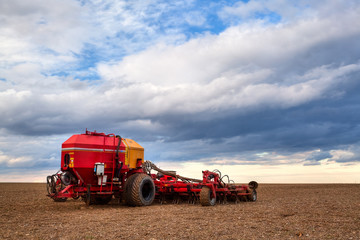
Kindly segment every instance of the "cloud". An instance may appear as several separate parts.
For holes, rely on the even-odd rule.
[[[360,160],[360,148],[359,144],[352,144],[346,148],[340,149],[335,149],[330,151],[330,152],[332,155],[333,156],[331,160],[341,163],[354,162],[359,162]]]
[[[242,116],[261,115],[259,111],[267,110],[276,112],[301,106],[316,101],[339,99],[350,90],[348,86],[354,87],[353,76],[359,73],[359,61],[343,62],[344,58],[338,59],[337,52],[329,56],[330,47],[352,40],[353,36],[360,34],[356,24],[351,24],[355,12],[339,20],[332,17],[296,21],[290,24],[277,24],[270,26],[264,26],[260,24],[233,26],[218,35],[205,34],[180,45],[170,45],[158,44],[138,53],[124,57],[120,62],[100,63],[96,69],[101,81],[78,81],[70,77],[48,76],[41,73],[43,69],[39,64],[25,63],[3,71],[6,81],[0,84],[4,90],[0,96],[3,103],[1,110],[8,117],[2,120],[2,126],[17,133],[32,134],[70,132],[85,124],[90,127],[99,128],[99,119],[110,128],[121,123],[141,121],[149,121],[148,130],[157,125],[161,136],[181,126],[189,129],[181,132],[194,132],[189,122],[196,126],[198,122],[203,125],[219,124],[225,118],[231,117],[232,122]],[[119,3],[118,10],[109,7],[102,10],[116,12],[127,11],[125,5]],[[353,55],[355,47],[351,45],[343,48],[344,54]],[[321,29],[332,29],[320,35]],[[139,5],[134,8],[148,8],[149,6]],[[225,120],[229,126],[234,126],[229,120]],[[13,103],[11,108],[5,105],[9,102]],[[329,48],[319,47],[330,43]],[[319,48],[315,57],[312,51]],[[221,132],[217,131],[218,136],[223,137]],[[258,125],[265,125],[260,120]],[[188,134],[187,138],[195,137]],[[238,129],[235,134],[241,134]]]
[[[319,151],[314,152],[309,155],[306,159],[307,160],[312,160],[319,161],[333,157],[331,156],[333,155],[329,152],[323,152],[319,150]]]
[[[273,20],[285,22],[290,22],[303,19],[320,17],[321,18],[325,18],[330,16],[341,15],[345,12],[351,12],[352,9],[359,7],[356,0],[350,0],[345,3],[340,0],[332,0],[324,2],[317,2],[306,0],[301,0],[294,3],[290,3],[285,0],[274,0],[270,1],[266,0],[254,0],[250,1],[239,1],[231,6],[226,6],[219,11],[219,16],[225,21],[229,21],[233,24],[238,24],[244,22],[244,20],[249,21],[257,21],[260,19],[272,22]]]
[[[60,155],[61,143],[65,141],[68,137],[63,135],[53,136],[27,136],[11,134],[5,130],[0,130],[0,175],[8,173],[10,171],[17,171],[26,170],[26,172],[30,172],[51,169],[60,169],[60,164],[59,159]]]
[[[0,39],[1,43],[0,46],[0,60],[2,67],[6,66],[10,67],[20,63],[28,62],[29,63],[40,64],[45,68],[53,68],[55,64],[60,64],[65,61],[74,62],[72,52],[80,52],[83,46],[83,42],[92,34],[88,30],[90,26],[86,23],[82,14],[81,7],[76,1],[53,1],[52,4],[43,4],[43,1],[32,1],[31,4],[15,0],[8,2],[2,2],[0,5],[0,14],[2,21],[0,28],[2,33]]]
[[[19,166],[23,167],[27,165],[28,167],[29,165],[28,163],[32,160],[31,157],[21,157],[13,158],[9,156],[3,154],[5,153],[1,152],[0,153],[0,163],[1,165],[5,164],[6,167],[19,167]]]
[[[308,155],[308,156],[305,160],[304,166],[308,166],[319,165],[321,164],[320,161],[327,160],[333,157],[333,155],[329,152],[318,150],[317,150]]]
[[[5,23],[0,26],[0,129],[4,139],[0,143],[1,163],[6,169],[17,168],[22,164],[34,168],[38,166],[54,168],[60,144],[72,134],[83,132],[86,127],[99,131],[119,133],[123,136],[133,138],[146,146],[149,158],[155,160],[212,162],[216,164],[263,164],[268,165],[353,163],[358,161],[359,110],[360,46],[359,4],[355,1],[328,1],[324,4],[301,0],[296,4],[281,0],[240,2],[233,4],[214,2],[204,4],[193,1],[67,1],[49,4],[34,0],[31,4],[15,1],[0,3],[0,18]],[[15,138],[21,138],[21,146]]]

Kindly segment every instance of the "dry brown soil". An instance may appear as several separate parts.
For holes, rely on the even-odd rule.
[[[46,189],[45,184],[22,184],[0,183],[0,239],[170,239],[355,239],[360,239],[360,184],[338,185],[259,185],[257,202],[242,202],[238,204],[217,205],[213,207],[205,207],[184,203],[177,205],[170,204],[162,205],[156,203],[148,207],[128,207],[124,205],[119,205],[115,198],[109,205],[99,206],[87,206],[80,200],[69,200],[63,203],[55,202],[46,197]]]

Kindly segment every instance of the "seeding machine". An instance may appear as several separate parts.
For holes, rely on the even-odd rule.
[[[69,198],[77,199],[81,197],[87,204],[107,204],[115,197],[131,206],[142,206],[151,205],[156,198],[161,203],[171,202],[176,203],[183,201],[191,203],[199,202],[204,206],[212,206],[218,203],[246,201],[257,201],[256,189],[258,185],[254,180],[247,185],[236,184],[230,180],[228,175],[222,175],[219,170],[209,171],[202,171],[203,179],[197,179],[189,178],[177,175],[175,171],[164,171],[149,161],[144,161],[144,148],[133,140],[110,134],[86,131],[85,134],[78,134],[71,137],[62,144],[61,163],[61,169],[55,174],[47,177],[47,189],[49,197],[58,202],[65,201]]]

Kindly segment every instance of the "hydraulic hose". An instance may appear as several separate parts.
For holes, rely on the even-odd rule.
[[[122,161],[119,168],[119,150],[122,140],[121,136],[118,135],[115,137],[119,138],[118,145],[117,145],[115,158],[116,164],[116,168],[115,177],[118,178],[119,178],[120,172],[123,166],[123,165]]]
[[[159,168],[154,164],[150,161],[145,161],[144,163],[144,167],[146,172],[150,172],[151,168],[152,169],[165,175],[171,176],[184,181],[196,182],[200,183],[203,182],[202,180],[198,179],[190,178],[181,176],[168,171],[163,170]]]

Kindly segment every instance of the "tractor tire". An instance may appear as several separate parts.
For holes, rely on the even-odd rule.
[[[146,206],[151,205],[155,197],[155,187],[154,183],[152,179],[149,175],[140,173],[142,174],[135,174],[129,177],[129,178],[127,182],[125,192],[126,190],[126,203],[130,206]]]
[[[200,202],[202,206],[214,206],[216,203],[216,197],[214,198],[211,197],[212,192],[210,188],[208,187],[203,187],[200,192]]]
[[[255,189],[253,189],[249,191],[250,193],[251,194],[247,196],[247,200],[253,202],[257,201],[257,193]]]
[[[131,195],[131,189],[134,181],[137,176],[137,174],[134,174],[127,178],[127,179],[125,183],[125,188],[122,195],[122,200],[123,198],[125,202],[127,205],[130,200],[130,199],[127,198]]]

